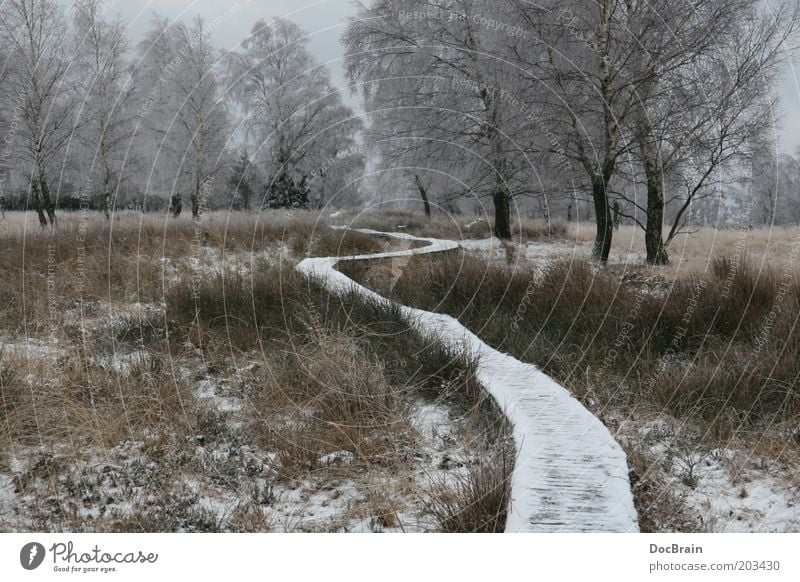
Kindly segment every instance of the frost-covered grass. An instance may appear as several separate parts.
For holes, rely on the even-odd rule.
[[[386,232],[402,232],[421,237],[430,237],[453,240],[465,240],[484,239],[492,235],[493,219],[490,215],[477,216],[471,215],[449,214],[442,211],[437,212],[429,219],[417,213],[394,210],[381,210],[373,208],[365,211],[339,211],[329,214],[327,218],[329,223],[343,226],[353,229],[369,229]],[[546,222],[542,220],[529,219],[512,215],[512,237],[517,242],[525,242],[533,240],[548,240],[565,238],[568,232],[567,225],[560,221]]]
[[[800,237],[800,228],[784,226],[755,226],[742,224],[740,228],[715,228],[710,226],[691,228],[675,237],[668,247],[670,266],[644,267],[644,260],[646,255],[643,230],[637,226],[623,225],[615,231],[609,260],[612,265],[638,270],[647,275],[660,277],[667,281],[689,279],[695,273],[710,273],[714,257],[737,254],[747,254],[755,265],[782,269],[787,255]],[[565,255],[589,256],[597,229],[593,223],[583,222],[569,225],[564,239],[569,245]]]
[[[387,243],[365,235],[331,229],[319,214],[306,211],[270,211],[259,213],[209,213],[197,222],[186,216],[178,218],[129,212],[118,213],[110,225],[97,213],[60,213],[57,228],[40,230],[32,213],[8,213],[0,223],[0,244],[4,250],[0,260],[0,334],[30,337],[47,337],[51,329],[61,327],[66,312],[103,299],[108,304],[161,303],[169,283],[177,278],[188,280],[200,279],[234,263],[246,270],[256,261],[298,260],[306,256],[346,255],[383,250]]]
[[[81,228],[64,215],[56,232],[3,233],[10,249],[1,263],[3,291],[15,297],[0,319],[0,531],[450,531],[463,508],[477,518],[461,521],[461,529],[502,530],[507,502],[507,478],[513,464],[513,450],[505,421],[474,380],[474,361],[444,349],[411,329],[398,313],[349,296],[332,296],[293,269],[293,263],[309,254],[351,254],[389,249],[390,241],[335,230],[297,216],[270,219],[209,217],[197,242],[192,221],[167,221],[162,233],[151,216],[140,229],[136,215],[128,215],[110,233],[100,218],[93,217],[83,249],[73,239]],[[461,486],[488,470],[503,488],[491,487],[492,503],[478,506],[459,498]],[[79,259],[93,268],[81,275],[76,271]],[[253,239],[255,227],[270,224]]]
[[[602,419],[628,451],[643,531],[735,530],[739,517],[752,510],[747,520],[753,530],[798,530],[795,492],[800,482],[800,341],[795,323],[800,315],[800,279],[791,254],[784,254],[782,268],[763,268],[745,256],[711,258],[709,273],[667,283],[663,279],[618,267],[598,268],[579,255],[564,259],[559,252],[544,260],[513,256],[510,264],[469,254],[413,258],[389,287],[380,272],[386,266],[376,262],[341,265],[346,274],[407,305],[453,315],[494,347],[537,365],[567,388]],[[668,449],[650,446],[632,419],[659,418],[673,426]],[[734,465],[747,466],[740,496],[733,502],[731,492],[737,481],[725,482],[718,473]],[[710,466],[691,460],[698,449],[736,452],[702,459]],[[486,257],[489,243],[464,243]],[[719,502],[708,501],[717,487]]]

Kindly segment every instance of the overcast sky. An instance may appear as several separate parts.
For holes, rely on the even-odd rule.
[[[345,86],[342,60],[343,52],[340,39],[346,24],[345,19],[356,11],[356,4],[348,0],[231,0],[227,1],[213,0],[109,0],[109,13],[120,15],[129,28],[131,38],[136,43],[150,26],[153,13],[173,19],[179,19],[189,22],[195,14],[202,15],[207,22],[215,24],[212,34],[215,44],[222,49],[233,49],[248,35],[254,23],[261,18],[268,21],[275,17],[285,17],[295,22],[308,32],[310,47],[319,60],[328,64],[334,81],[339,86]]]
[[[319,60],[328,64],[334,81],[339,86],[344,86],[342,63],[343,50],[340,41],[347,17],[356,12],[355,0],[195,0],[108,0],[110,13],[119,13],[128,25],[132,39],[137,42],[148,27],[154,11],[173,19],[191,20],[193,15],[200,13],[209,23],[219,19],[213,33],[215,43],[221,48],[230,49],[236,47],[249,32],[253,23],[259,19],[268,20],[277,16],[289,18],[303,27],[310,34],[310,47]],[[797,79],[800,67],[796,66],[788,70],[784,81],[779,88],[783,103],[784,116],[779,131],[782,150],[793,152],[800,147],[800,84]],[[345,93],[346,100],[352,105],[356,105],[357,99]]]

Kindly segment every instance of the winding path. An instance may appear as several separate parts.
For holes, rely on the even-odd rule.
[[[626,456],[605,426],[562,387],[535,367],[491,348],[452,317],[402,306],[403,315],[421,331],[437,338],[450,348],[475,355],[478,359],[477,379],[497,401],[513,425],[517,457],[512,476],[511,501],[505,532],[638,532],[637,516],[630,487]],[[430,243],[426,246],[402,251],[346,257],[308,258],[296,267],[302,272],[318,278],[330,291],[341,292],[355,290],[364,296],[387,304],[389,300],[356,283],[335,268],[338,261],[367,260],[449,251],[459,247],[459,242],[416,237],[403,233],[388,233],[360,230],[366,233]]]

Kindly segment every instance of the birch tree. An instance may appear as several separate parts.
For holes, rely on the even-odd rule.
[[[643,48],[637,88],[637,111],[632,129],[647,186],[645,239],[648,264],[665,264],[668,260],[666,246],[681,231],[691,205],[713,192],[714,188],[737,175],[734,166],[748,166],[752,157],[763,147],[765,134],[776,121],[769,113],[776,110],[777,102],[772,92],[779,71],[785,61],[798,21],[798,9],[787,4],[774,5],[775,13],[765,12],[756,0],[696,0],[692,11],[680,11],[678,6],[662,6],[657,14],[649,3],[634,4],[637,11],[633,24],[635,40]],[[675,207],[666,238],[662,233],[666,208]]]
[[[176,121],[178,143],[185,144],[182,163],[190,179],[192,216],[196,219],[200,216],[202,190],[210,188],[210,181],[220,169],[221,155],[228,141],[229,121],[217,79],[215,50],[202,18],[196,17],[191,28],[180,25],[176,25],[177,49],[181,64],[173,81],[179,106]]]
[[[347,52],[346,63],[350,80],[363,94],[377,132],[395,133],[396,143],[384,135],[384,158],[412,168],[422,158],[420,150],[428,152],[425,159],[446,174],[456,156],[461,158],[461,169],[470,165],[468,190],[492,197],[495,215],[494,234],[502,239],[511,239],[511,206],[514,196],[530,192],[526,179],[529,161],[526,155],[533,121],[518,98],[518,74],[507,58],[521,41],[503,4],[479,0],[431,1],[374,0],[351,21],[344,38]]]
[[[529,42],[518,50],[518,58],[529,79],[526,101],[536,108],[542,134],[546,137],[543,153],[554,154],[574,172],[583,175],[583,185],[591,194],[596,224],[596,234],[591,257],[603,262],[607,261],[613,239],[613,224],[610,201],[613,181],[618,174],[620,160],[631,148],[623,128],[629,124],[636,98],[635,86],[625,72],[639,50],[631,41],[628,31],[629,12],[628,3],[621,0],[599,0],[595,2],[580,0],[530,2],[526,0],[511,0],[517,19],[529,38]]]
[[[86,121],[80,133],[81,141],[91,153],[91,165],[89,172],[99,174],[105,217],[110,221],[114,203],[114,195],[118,190],[133,135],[133,108],[134,84],[130,69],[125,59],[128,49],[128,42],[124,26],[119,20],[107,21],[102,17],[103,6],[100,0],[81,0],[75,3],[74,28],[77,44],[75,69],[81,86],[80,91],[83,97],[83,105],[80,114]]]
[[[69,27],[62,9],[52,0],[7,0],[1,6],[0,31],[10,64],[2,88],[6,101],[19,113],[19,127],[14,145],[17,159],[29,181],[32,204],[42,227],[56,224],[56,205],[51,190],[51,180],[59,171],[67,143],[72,136],[77,99],[70,75],[71,54],[63,49],[69,38]]]
[[[249,139],[256,143],[254,158],[263,164],[268,179],[266,198],[272,206],[293,206],[322,205],[325,195],[326,176],[331,176],[347,168],[358,173],[362,166],[357,137],[363,123],[341,101],[339,93],[331,84],[327,69],[313,58],[307,47],[306,35],[300,27],[287,20],[277,19],[270,23],[259,21],[253,26],[251,34],[242,44],[242,51],[229,55],[229,81],[233,94],[245,113],[244,123]]]
[[[229,138],[230,127],[229,118],[218,79],[217,56],[203,19],[197,16],[189,27],[181,23],[170,24],[156,17],[153,27],[139,46],[141,61],[139,66],[143,84],[139,112],[145,123],[145,133],[155,137],[160,144],[152,161],[151,175],[155,175],[159,168],[170,180],[171,200],[180,200],[183,190],[189,190],[193,219],[201,215],[204,198],[213,188],[213,180],[221,168],[222,154]]]

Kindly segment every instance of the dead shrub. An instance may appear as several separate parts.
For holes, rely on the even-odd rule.
[[[511,470],[505,455],[501,454],[496,458],[488,462],[480,462],[470,465],[465,472],[454,477],[452,483],[440,480],[433,488],[427,501],[427,509],[436,519],[442,531],[448,533],[501,533],[505,530],[506,514],[510,498],[510,480]]]
[[[538,365],[579,394],[593,393],[601,410],[612,404],[632,405],[644,399],[679,417],[713,418],[729,409],[748,423],[784,421],[800,415],[796,380],[800,358],[800,332],[791,324],[800,315],[797,284],[780,287],[777,274],[768,270],[761,272],[744,257],[732,268],[728,258],[716,262],[714,279],[691,278],[674,284],[662,293],[638,292],[609,273],[582,260],[555,261],[542,273],[509,270],[470,255],[418,258],[409,265],[392,289],[377,289],[408,305],[453,315],[497,348]],[[363,278],[369,266],[345,264],[342,268],[357,280]],[[731,286],[720,276],[733,272]],[[782,316],[775,316],[775,304]]]
[[[371,363],[362,349],[347,335],[318,331],[315,338],[300,344],[297,340],[292,350],[284,353],[280,368],[271,370],[268,376],[263,377],[252,395],[252,412],[259,428],[260,439],[266,448],[281,451],[281,462],[285,472],[307,471],[316,468],[323,456],[336,451],[349,451],[362,463],[369,463],[393,450],[392,438],[407,439],[411,430],[405,408],[407,404],[385,378],[381,368]],[[284,421],[275,411],[284,410]],[[276,415],[281,428],[275,431]],[[264,418],[259,411],[270,411]]]
[[[140,435],[143,429],[170,427],[180,433],[186,425],[187,411],[193,407],[193,396],[185,384],[175,378],[159,354],[152,353],[128,362],[125,370],[99,364],[92,358],[73,357],[59,361],[58,366],[37,364],[35,370],[30,368],[30,379],[14,384],[18,402],[24,404],[5,409],[1,431],[7,432],[6,437],[22,444],[49,442],[113,446],[125,438]]]

